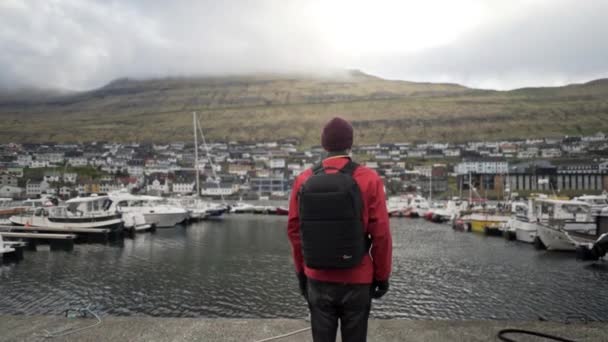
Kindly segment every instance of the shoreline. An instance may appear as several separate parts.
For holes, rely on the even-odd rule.
[[[256,341],[285,334],[309,327],[309,323],[303,320],[289,319],[242,319],[220,318],[216,319],[194,318],[165,318],[134,316],[125,317],[113,316],[105,316],[99,325],[66,336],[53,338],[53,341],[232,341]],[[369,321],[368,341],[498,341],[497,335],[500,330],[510,328],[531,330],[580,341],[605,341],[608,334],[608,324],[601,322],[584,323],[578,322],[569,324],[554,322],[530,321],[477,321],[374,319]],[[74,329],[89,326],[96,322],[95,318],[86,319],[55,316],[0,315],[0,341],[43,341],[45,330],[54,332],[68,328]],[[312,341],[309,330],[298,334],[277,340],[303,342]],[[508,335],[518,341],[528,341],[522,335]]]

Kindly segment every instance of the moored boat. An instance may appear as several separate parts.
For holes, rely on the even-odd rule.
[[[509,216],[501,213],[496,213],[488,211],[489,212],[482,212],[472,213],[470,216],[470,226],[472,232],[480,233],[488,235],[502,235],[502,230],[508,220],[509,220]]]
[[[568,235],[590,236],[596,233],[596,223],[592,219],[591,210],[591,206],[585,202],[570,200],[539,199],[535,201],[535,214],[537,225],[537,232],[538,236],[535,243],[539,247],[544,247],[549,250],[564,251],[575,251],[577,246],[576,244]]]
[[[231,213],[253,213],[255,206],[251,204],[243,202],[240,202],[233,204],[230,210]]]
[[[17,205],[14,202],[11,198],[0,198],[0,217],[7,218],[5,217],[9,217],[12,215],[18,214],[24,211],[25,211],[25,207]]]
[[[109,195],[116,203],[117,208],[120,213],[138,213],[144,216],[146,224],[153,225],[158,228],[168,228],[173,227],[179,223],[184,222],[188,217],[188,210],[167,203],[162,197],[133,195],[126,193],[113,193]]]
[[[22,213],[10,217],[9,219],[12,224],[23,226],[38,227],[61,228],[98,228],[121,229],[123,225],[122,217],[112,204],[112,200],[107,196],[92,196],[90,197],[77,197],[66,202],[65,205],[48,207],[37,207],[31,208]]]
[[[529,243],[533,243],[537,235],[537,228],[533,212],[534,206],[533,201],[529,200],[527,204],[520,202],[515,202],[511,204],[512,214],[508,221],[506,222],[504,234],[509,239],[515,239],[522,242]]]
[[[602,194],[604,195],[585,195],[574,198],[573,200],[584,202],[590,205],[591,209],[591,213],[593,216],[597,216],[606,208],[608,208],[608,195]]]
[[[289,209],[284,207],[277,207],[276,210],[276,214],[279,215],[288,215],[289,213]]]

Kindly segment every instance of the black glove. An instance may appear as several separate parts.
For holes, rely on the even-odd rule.
[[[304,295],[304,298],[307,298],[307,278],[303,271],[302,273],[297,273],[297,274],[299,285],[300,292],[303,297]]]
[[[388,280],[384,281],[380,281],[374,280],[372,284],[371,293],[373,299],[378,299],[385,295],[388,292],[389,288],[389,282]]]

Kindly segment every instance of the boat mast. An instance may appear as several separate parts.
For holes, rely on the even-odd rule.
[[[429,176],[429,206],[432,200],[432,172],[433,168],[431,165],[431,168]]]
[[[195,162],[194,166],[196,174],[196,189],[197,195],[195,196],[199,197],[200,195],[200,185],[199,176],[198,153],[197,132],[197,123],[196,112],[192,112],[193,116],[193,122],[194,138],[195,158]]]
[[[469,173],[469,205],[472,205],[472,178],[470,170]]]

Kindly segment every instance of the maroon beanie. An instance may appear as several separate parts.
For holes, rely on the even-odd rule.
[[[351,148],[353,143],[353,128],[350,123],[343,119],[338,117],[335,117],[328,122],[324,127],[321,139],[323,148],[329,152],[346,150]]]

